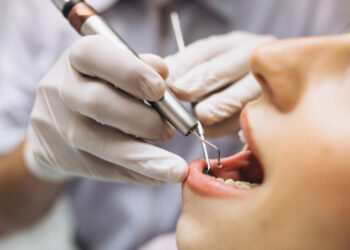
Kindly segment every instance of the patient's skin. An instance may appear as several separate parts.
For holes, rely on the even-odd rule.
[[[324,250],[350,249],[350,35],[290,40],[271,43],[256,50],[251,59],[251,69],[262,86],[263,94],[260,99],[246,106],[240,119],[250,146],[264,167],[264,181],[259,187],[247,190],[238,190],[226,195],[220,195],[221,190],[212,188],[214,195],[200,192],[186,183],[183,186],[183,211],[178,223],[177,234],[179,250],[233,249],[238,250],[311,249]]]

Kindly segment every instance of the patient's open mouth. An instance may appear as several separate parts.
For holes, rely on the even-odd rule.
[[[201,194],[218,197],[223,196],[229,196],[244,193],[258,188],[260,184],[262,184],[264,177],[264,173],[263,168],[253,150],[254,146],[250,137],[247,137],[248,144],[243,150],[234,156],[222,159],[222,168],[217,168],[217,162],[213,160],[211,163],[212,167],[212,175],[205,174],[206,164],[205,160],[201,159],[195,161],[190,164],[189,174],[187,178],[186,183],[192,190]],[[248,125],[246,122],[242,122],[242,127],[246,133],[250,133]],[[242,114],[242,120],[246,119],[245,114]]]
[[[213,176],[215,176],[217,181],[233,186],[240,188],[247,188],[254,187],[261,183],[262,183],[263,175],[262,166],[250,149],[246,145],[243,150],[239,153],[229,158],[223,159],[223,166],[226,166],[218,169],[216,164],[212,169]]]

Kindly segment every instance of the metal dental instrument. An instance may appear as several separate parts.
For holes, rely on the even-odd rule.
[[[208,141],[205,140],[204,134],[204,130],[200,122],[198,120],[198,128],[197,126],[198,133],[194,133],[194,134],[197,138],[197,139],[201,141],[201,143],[204,155],[207,162],[207,168],[206,173],[209,174],[211,173],[211,167],[210,160],[208,154],[207,149],[205,145],[207,145],[213,148],[217,153],[217,164],[218,168],[220,168],[222,167],[221,162],[221,153],[218,147]]]
[[[198,120],[197,122],[198,126],[197,124],[196,133],[192,133],[198,138],[196,139],[200,140],[203,151],[204,156],[207,163],[207,168],[206,173],[209,174],[210,172],[211,166],[209,157],[206,145],[210,146],[211,147],[216,150],[217,154],[217,162],[219,168],[221,165],[220,158],[221,160],[221,153],[218,147],[217,147],[211,143],[205,140],[204,131],[202,124]],[[172,12],[170,15],[171,20],[173,29],[174,31],[177,44],[179,51],[183,51],[185,49],[185,45],[182,33],[179,17],[177,12]]]
[[[209,157],[206,145],[207,144],[205,140],[204,131],[202,124],[198,121],[197,124],[197,130],[200,137],[198,138],[198,135],[195,134],[196,137],[201,141],[201,144],[204,156],[207,163],[207,173],[209,173],[211,166]]]
[[[74,28],[82,35],[94,35],[98,34],[106,37],[115,42],[116,45],[125,50],[129,51],[139,58],[138,54],[134,51],[118,33],[112,29],[96,11],[89,5],[82,0],[51,0],[67,19]],[[176,129],[184,135],[194,134],[199,139],[208,145],[211,143],[205,142],[204,137],[197,131],[198,123],[197,119],[191,114],[173,94],[167,87],[164,96],[161,100],[154,102],[148,102],[151,106],[159,112],[161,116],[171,123]],[[220,163],[220,154],[218,158],[218,163]],[[208,160],[207,160],[209,168],[210,164]]]

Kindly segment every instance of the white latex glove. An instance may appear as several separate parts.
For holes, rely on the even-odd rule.
[[[159,57],[148,55],[143,59],[157,69],[154,69],[128,52],[121,49],[112,42],[100,36],[88,36],[80,39],[66,52],[61,57],[53,68],[39,83],[37,94],[31,118],[31,123],[26,140],[25,157],[29,169],[36,175],[46,180],[64,180],[73,176],[83,176],[104,180],[140,183],[179,182],[183,180],[187,173],[187,164],[183,159],[176,155],[151,145],[135,137],[156,141],[166,141],[172,138],[174,131],[171,125],[164,121],[156,111],[137,98],[153,101],[158,100],[163,96],[165,88],[165,80],[155,71],[158,70],[166,79],[167,67]]]
[[[270,36],[255,35],[243,32],[234,32],[223,35],[210,37],[206,39],[200,40],[188,46],[181,52],[165,58],[168,66],[170,74],[167,80],[167,84],[177,97],[185,101],[197,103],[194,109],[196,114],[205,127],[207,136],[214,137],[230,133],[239,129],[239,116],[237,115],[246,103],[257,98],[260,94],[260,86],[251,74],[249,74],[249,62],[250,56],[253,50],[264,43],[274,40],[274,38]]]

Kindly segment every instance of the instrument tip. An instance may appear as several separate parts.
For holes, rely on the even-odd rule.
[[[222,167],[221,160],[221,152],[219,148],[213,144],[206,140],[205,141],[204,134],[204,130],[201,123],[198,120],[198,123],[197,130],[193,130],[193,134],[197,137],[197,139],[201,141],[204,154],[205,158],[207,162],[207,169],[206,173],[208,174],[211,173],[211,167],[209,158],[206,146],[207,145],[212,148],[217,152],[217,160],[218,168],[220,168]]]

